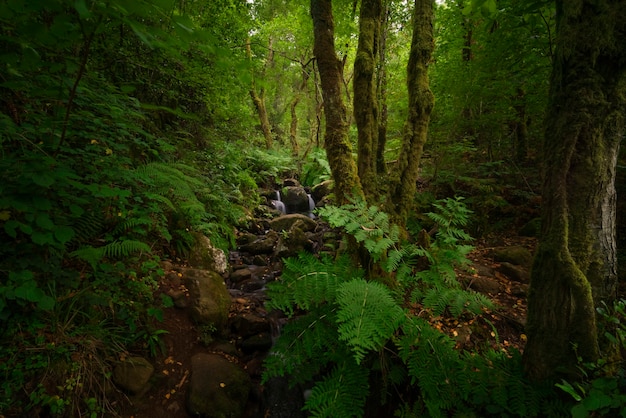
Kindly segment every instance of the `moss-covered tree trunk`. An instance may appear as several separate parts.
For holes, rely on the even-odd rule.
[[[433,0],[415,0],[415,6],[413,16],[413,31],[409,61],[407,67],[407,84],[409,101],[408,106],[408,115],[404,126],[402,143],[401,148],[392,178],[393,183],[390,191],[389,208],[396,223],[403,226],[412,207],[416,190],[416,184],[419,174],[419,165],[428,131],[430,117],[434,104],[434,97],[429,87],[428,68],[434,47],[433,30]]]
[[[386,168],[385,153],[387,138],[388,107],[387,100],[387,64],[386,59],[387,39],[390,31],[389,24],[389,1],[385,0],[383,4],[382,17],[379,41],[379,63],[377,67],[376,86],[377,84],[377,95],[379,106],[378,131],[378,140],[376,154],[376,169],[379,176],[386,174]]]
[[[266,147],[269,150],[272,146],[273,142],[271,125],[269,119],[266,105],[265,104],[265,89],[261,88],[257,93],[256,84],[253,77],[251,86],[249,93],[259,118],[260,126],[262,132],[265,139]],[[250,39],[247,39],[246,44],[246,52],[249,59],[253,58],[250,45]],[[270,38],[268,58],[269,63],[273,58],[272,41]],[[265,73],[265,67],[263,71]]]
[[[539,380],[575,374],[578,355],[588,362],[600,356],[596,323],[595,308],[601,301],[611,301],[616,295],[615,192],[614,183],[619,142],[624,133],[625,100],[624,73],[626,62],[626,1],[592,0],[557,0],[557,49],[554,60],[544,142],[544,168],[542,222],[542,233],[532,271],[527,324],[528,341],[524,354],[525,371],[530,378]]]
[[[342,63],[337,56],[334,43],[334,24],[331,0],[311,0],[310,4],[314,30],[314,55],[316,59],[319,73],[324,105],[324,114],[326,123],[324,139],[326,152],[334,182],[334,192],[337,205],[347,203],[347,197],[351,195],[360,197],[364,195],[360,184],[356,165],[352,156],[352,150],[348,136],[347,110],[342,97],[342,72],[343,68]]]
[[[362,0],[359,19],[359,35],[358,46],[354,66],[354,72],[353,87],[354,91],[353,102],[354,115],[358,132],[358,172],[362,187],[368,200],[376,194],[377,188],[377,170],[376,157],[378,149],[379,117],[375,78],[381,22],[381,0]]]

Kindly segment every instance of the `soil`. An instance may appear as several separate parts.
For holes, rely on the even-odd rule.
[[[488,347],[508,351],[512,349],[523,351],[526,338],[523,332],[526,314],[526,298],[523,290],[526,285],[513,281],[498,271],[500,264],[492,260],[491,251],[494,247],[513,246],[523,246],[533,251],[536,243],[535,239],[518,237],[498,237],[479,241],[468,257],[472,263],[471,268],[458,272],[468,286],[485,280],[495,292],[488,295],[498,307],[479,317],[463,316],[459,318],[441,316],[432,318],[433,325],[454,338],[459,349],[483,349]],[[211,351],[207,343],[208,335],[198,331],[185,310],[173,307],[164,310],[164,320],[157,326],[167,332],[162,336],[163,352],[154,359],[156,377],[149,392],[127,403],[121,416],[132,418],[190,418],[185,409],[185,392],[189,381],[191,358],[195,353]],[[263,309],[259,302],[242,297],[232,298],[231,315],[246,311]],[[242,366],[253,376],[253,381],[258,384],[262,365],[258,358],[245,363],[232,356],[232,361],[242,362]],[[263,416],[262,406],[256,401],[260,397],[258,390],[252,393],[246,418]],[[160,284],[160,291],[164,293],[179,284],[171,273],[165,276]],[[237,336],[230,336],[232,343]]]

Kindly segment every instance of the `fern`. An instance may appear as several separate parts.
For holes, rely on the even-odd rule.
[[[290,316],[298,309],[307,310],[327,302],[335,300],[335,295],[339,285],[349,279],[363,277],[363,271],[353,268],[348,256],[333,260],[328,255],[318,259],[312,255],[302,252],[298,257],[285,260],[282,274],[279,281],[269,283],[267,287],[269,299],[267,306],[272,309],[282,310]]]
[[[304,409],[310,411],[312,417],[327,417],[332,418],[339,417],[346,418],[363,416],[366,396],[368,392],[368,378],[369,372],[366,368],[360,367],[348,357],[345,361],[335,367],[330,374],[314,386],[311,395],[307,401]]]
[[[401,324],[404,318],[404,312],[393,298],[389,289],[378,282],[370,282],[361,279],[343,283],[339,288],[337,294],[337,303],[339,307],[337,315],[339,338],[347,343],[352,348],[355,360],[359,365],[368,351],[378,351],[391,338]]]
[[[118,259],[130,256],[132,254],[139,252],[151,253],[150,247],[146,244],[140,241],[132,240],[123,240],[121,241],[115,241],[100,247],[87,246],[79,249],[71,253],[70,256],[78,258],[88,262],[90,264],[95,268],[96,264],[105,258]]]

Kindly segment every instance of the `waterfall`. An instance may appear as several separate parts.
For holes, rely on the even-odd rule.
[[[315,202],[312,197],[311,194],[307,194],[309,202],[309,211],[308,216],[313,219],[315,219],[315,214],[314,216],[313,212],[316,207]]]
[[[286,214],[287,212],[285,204],[282,202],[281,198],[280,191],[277,190],[275,194],[276,199],[271,200],[271,203],[274,208],[281,212],[281,214]]]

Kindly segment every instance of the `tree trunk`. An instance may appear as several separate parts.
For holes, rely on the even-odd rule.
[[[404,126],[402,144],[394,174],[392,187],[389,201],[393,218],[400,226],[404,226],[409,212],[412,207],[416,190],[416,184],[419,174],[419,165],[427,135],[430,117],[434,104],[434,97],[429,87],[428,68],[434,47],[433,30],[433,0],[415,0],[415,7],[413,17],[413,32],[407,72],[407,84],[409,100],[408,115]]]
[[[325,131],[325,147],[334,182],[334,191],[336,203],[340,205],[348,202],[347,198],[351,196],[364,197],[357,173],[357,168],[352,155],[352,149],[348,137],[347,110],[342,98],[342,63],[337,56],[334,44],[334,25],[331,0],[311,0],[310,6],[314,32],[314,51],[320,76],[326,124]]]
[[[603,301],[610,302],[615,298],[617,281],[616,265],[615,218],[616,195],[614,185],[619,142],[624,133],[626,44],[622,41],[626,30],[626,1],[591,0],[571,1],[557,0],[557,49],[554,60],[544,142],[544,177],[542,193],[542,234],[532,270],[528,307],[527,331],[528,341],[524,354],[525,372],[533,380],[551,379],[561,375],[576,376],[578,355],[585,361],[595,361],[600,355],[596,323],[595,308]]]
[[[353,83],[354,93],[353,106],[355,119],[358,131],[358,173],[366,198],[369,200],[377,194],[377,170],[376,157],[378,149],[378,136],[379,132],[378,117],[378,105],[374,78],[377,61],[377,53],[380,34],[381,16],[381,0],[362,0],[361,4],[359,22],[359,35],[358,46],[354,66],[354,79]]]
[[[259,117],[260,127],[266,142],[266,148],[270,149],[273,143],[272,132],[267,110],[265,103],[265,90],[262,88],[258,94],[256,90],[256,85],[253,77],[249,93]],[[247,39],[246,44],[246,52],[250,60],[252,57],[250,39]],[[272,42],[270,38],[269,48],[270,50],[270,54],[272,54]]]
[[[387,169],[386,170],[385,152],[387,136],[388,109],[387,100],[387,79],[386,56],[386,43],[389,32],[389,1],[385,0],[383,7],[382,15],[381,28],[379,40],[379,64],[377,70],[377,75],[376,79],[377,85],[377,95],[379,106],[378,135],[378,141],[376,153],[376,170],[379,176],[386,175]]]

